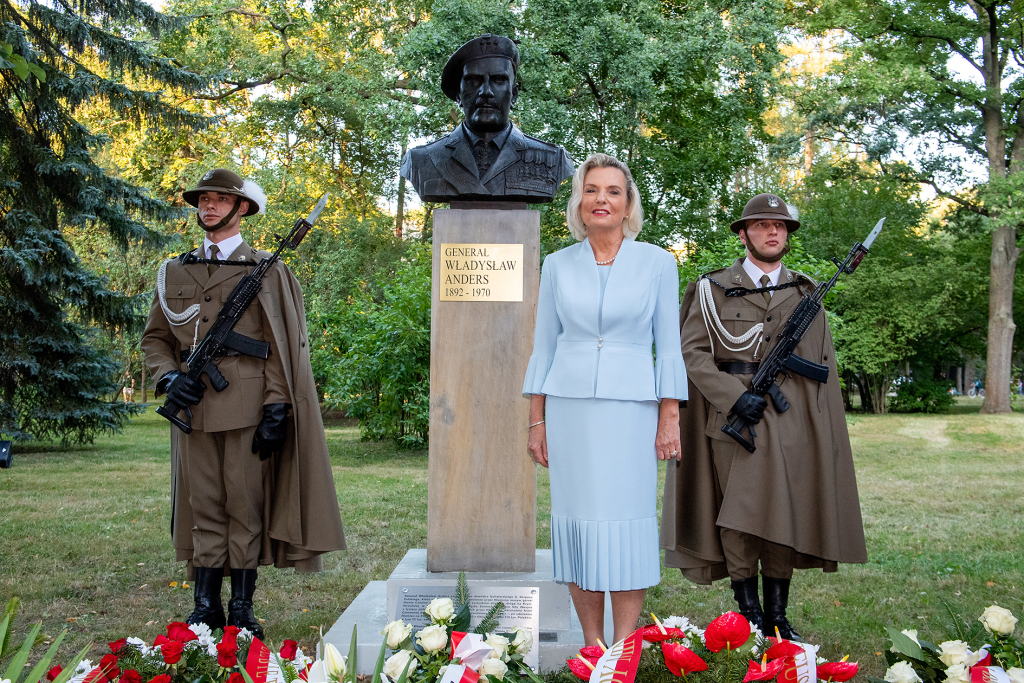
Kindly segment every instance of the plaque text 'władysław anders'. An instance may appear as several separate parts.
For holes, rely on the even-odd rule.
[[[523,244],[441,244],[439,289],[441,301],[500,301],[523,302]]]

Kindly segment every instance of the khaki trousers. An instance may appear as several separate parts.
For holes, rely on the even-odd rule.
[[[184,488],[193,509],[192,539],[194,547],[193,564],[198,567],[217,568],[229,563],[232,568],[257,569],[263,528],[264,484],[270,461],[262,461],[250,449],[256,425],[249,427],[221,432],[194,431],[179,438]]]

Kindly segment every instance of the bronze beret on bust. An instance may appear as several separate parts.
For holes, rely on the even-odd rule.
[[[510,38],[489,34],[484,34],[467,42],[450,57],[442,72],[441,87],[444,94],[454,101],[458,100],[463,72],[463,66],[468,62],[483,58],[496,57],[508,59],[512,64],[514,73],[518,71],[520,58],[516,45]]]
[[[785,201],[777,195],[769,193],[763,193],[755,196],[746,203],[741,218],[733,222],[730,227],[734,233],[738,233],[740,229],[746,227],[747,220],[756,219],[771,219],[784,221],[790,233],[796,231],[800,226],[800,222],[793,218]]]

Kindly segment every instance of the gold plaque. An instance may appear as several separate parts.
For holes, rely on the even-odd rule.
[[[439,279],[440,301],[504,301],[523,302],[524,275],[523,270],[523,244],[452,244],[440,244],[440,274]]]

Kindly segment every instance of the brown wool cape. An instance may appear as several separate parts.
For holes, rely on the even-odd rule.
[[[718,528],[723,527],[747,533],[797,550],[796,567],[835,571],[837,563],[864,563],[867,557],[854,469],[831,333],[824,313],[818,315],[796,350],[799,356],[830,367],[828,382],[821,384],[793,373],[779,386],[791,405],[786,413],[777,413],[770,401],[763,420],[756,427],[756,451],[752,455],[720,431],[732,406],[749,385],[753,375],[730,375],[717,369],[716,363],[726,360],[749,362],[760,360],[771,346],[763,344],[755,359],[756,344],[740,352],[726,351],[716,335],[713,350],[694,281],[687,286],[680,313],[682,349],[689,381],[690,399],[680,410],[682,460],[669,462],[664,493],[661,540],[666,566],[679,568],[687,579],[703,585],[728,576]],[[722,288],[712,284],[713,301],[725,329],[736,337],[763,321],[763,335],[775,339],[804,295],[815,287],[809,279],[782,266],[779,285],[800,280],[800,286],[776,291],[768,305],[760,294],[727,298]],[[725,287],[756,288],[738,259],[731,267],[708,274]]]
[[[258,300],[271,330],[263,333],[282,358],[287,400],[292,406],[292,425],[282,452],[274,455],[264,485],[263,531],[259,564],[292,567],[301,572],[316,572],[322,569],[321,554],[346,548],[328,450],[309,355],[309,343],[301,289],[297,280],[283,264],[277,263],[265,276]],[[193,515],[190,503],[181,483],[183,475],[178,441],[185,436],[172,425],[172,538],[177,560],[189,562],[188,572],[191,579],[193,548],[192,537]],[[201,293],[206,274],[206,265],[181,266],[175,259],[168,266],[168,292],[176,281],[192,282],[186,272],[196,279]],[[212,292],[215,283],[229,292],[247,269],[222,265],[220,273],[210,278],[205,291]],[[267,252],[253,250],[244,243],[236,252],[258,261],[271,255]],[[158,301],[154,303],[147,329],[157,317],[166,326]],[[224,366],[258,361],[245,357],[227,358]],[[180,352],[182,331],[177,331],[178,347],[174,352]],[[231,380],[236,371],[224,374]],[[215,392],[207,391],[204,402]],[[184,309],[191,301],[176,306]],[[243,376],[238,387],[245,386]]]

